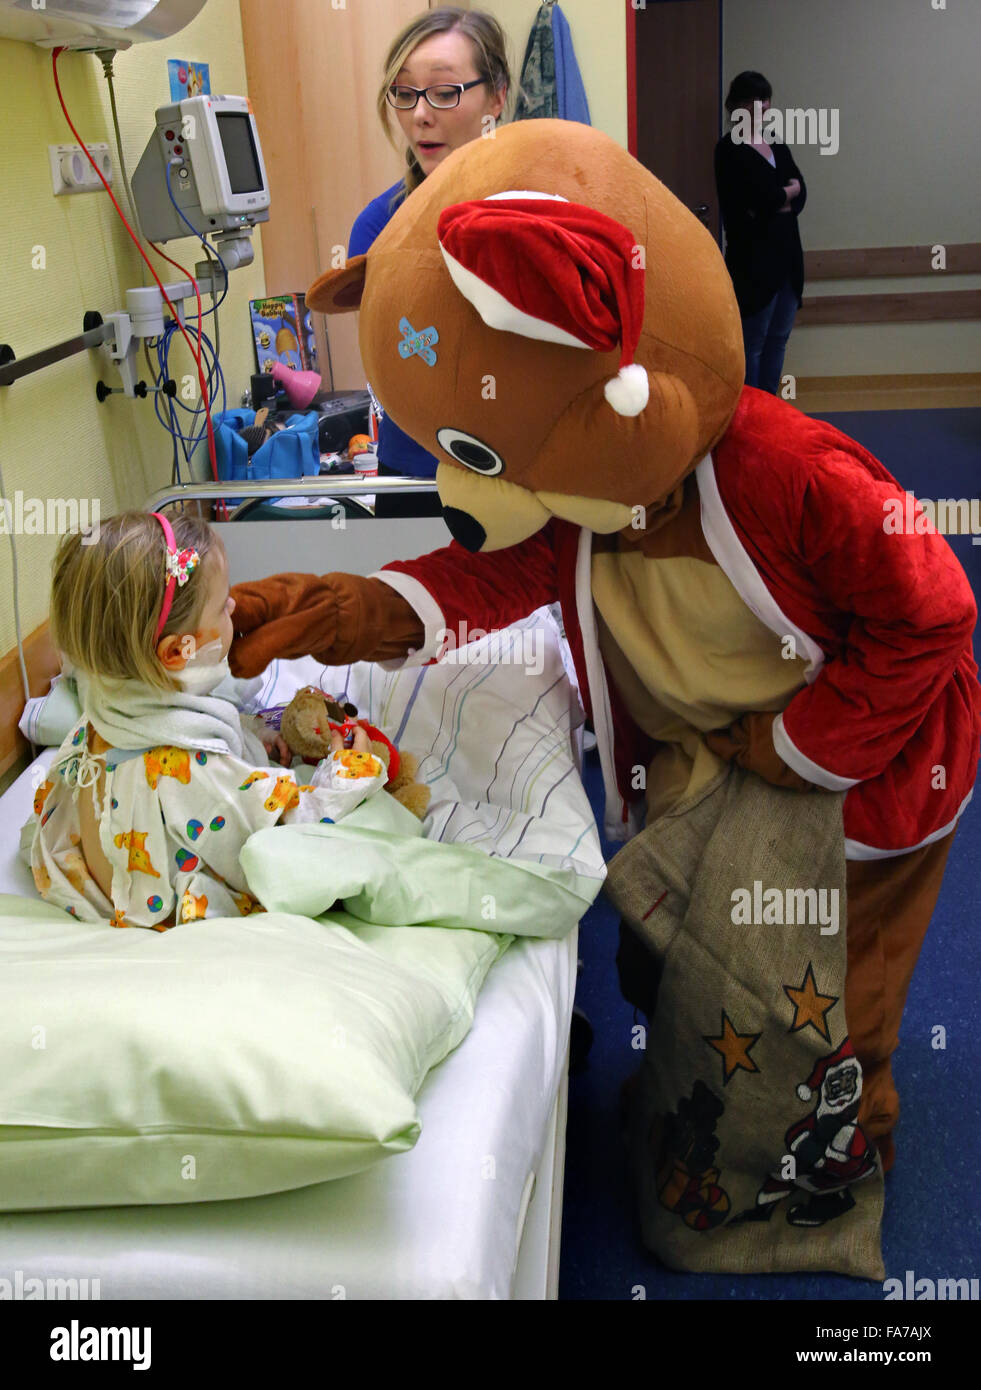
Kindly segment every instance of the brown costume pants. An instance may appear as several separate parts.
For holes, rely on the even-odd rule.
[[[847,862],[848,911],[845,1005],[850,1036],[863,1072],[863,1086],[858,1118],[869,1137],[877,1143],[886,1171],[893,1161],[892,1130],[899,1116],[899,1100],[891,1072],[891,1055],[898,1044],[899,1027],[913,971],[940,891],[946,860],[954,837],[955,831],[941,840],[909,854],[890,859]]]
[[[845,984],[845,1007],[851,1041],[863,1071],[863,1086],[858,1118],[867,1135],[878,1145],[885,1171],[893,1162],[892,1130],[899,1116],[899,1100],[891,1070],[891,1056],[898,1044],[899,1028],[913,971],[938,897],[947,857],[954,837],[953,832],[941,840],[906,855],[881,860],[847,861],[847,968]],[[649,1015],[653,1012],[659,978],[658,966],[626,922],[622,921],[617,961],[623,997]]]

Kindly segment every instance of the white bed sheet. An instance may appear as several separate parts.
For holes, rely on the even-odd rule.
[[[511,1297],[523,1228],[536,1173],[549,1158],[546,1148],[550,1118],[562,1080],[576,976],[576,932],[562,941],[520,939],[494,966],[479,997],[473,1027],[464,1042],[426,1080],[417,1098],[423,1132],[415,1149],[349,1178],[267,1197],[176,1206],[0,1214],[0,1277],[96,1279],[103,1299],[351,1298],[356,1299],[482,1299]],[[54,756],[48,749],[0,799],[0,892],[34,895],[31,875],[17,855],[19,828],[29,815],[38,770]]]

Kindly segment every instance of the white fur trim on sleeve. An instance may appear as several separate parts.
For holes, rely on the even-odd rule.
[[[425,587],[416,579],[400,571],[382,570],[369,576],[383,581],[398,592],[413,608],[425,626],[425,636],[422,648],[408,656],[378,663],[383,669],[392,670],[424,665],[441,653],[445,645],[446,624],[442,610]]]
[[[794,745],[786,731],[782,713],[775,718],[772,728],[772,738],[775,751],[787,765],[805,779],[817,785],[833,791],[846,791],[857,785],[861,779],[851,779],[837,775],[815,763]]]

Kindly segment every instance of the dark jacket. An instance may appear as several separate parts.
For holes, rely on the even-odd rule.
[[[765,306],[789,277],[800,307],[803,285],[803,255],[797,220],[806,200],[805,182],[786,145],[775,143],[770,147],[776,162],[774,167],[748,144],[734,143],[730,133],[717,142],[714,158],[716,182],[726,237],[726,260],[742,315],[753,314]],[[801,192],[791,203],[791,212],[778,212],[785,200],[784,186],[794,178],[800,180]]]

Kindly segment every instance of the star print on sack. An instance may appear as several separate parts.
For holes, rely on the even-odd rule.
[[[742,1069],[751,1072],[758,1072],[759,1068],[749,1055],[750,1050],[763,1034],[759,1033],[740,1034],[735,1029],[724,1008],[721,1017],[720,1034],[715,1036],[703,1035],[703,1040],[721,1054],[723,1061],[723,1084],[726,1085],[738,1069]]]
[[[784,984],[783,989],[795,1008],[795,1015],[788,1031],[795,1032],[810,1025],[827,1041],[831,1040],[826,1016],[838,1001],[838,996],[820,994],[817,990],[812,965],[809,961],[801,987],[795,988]]]

